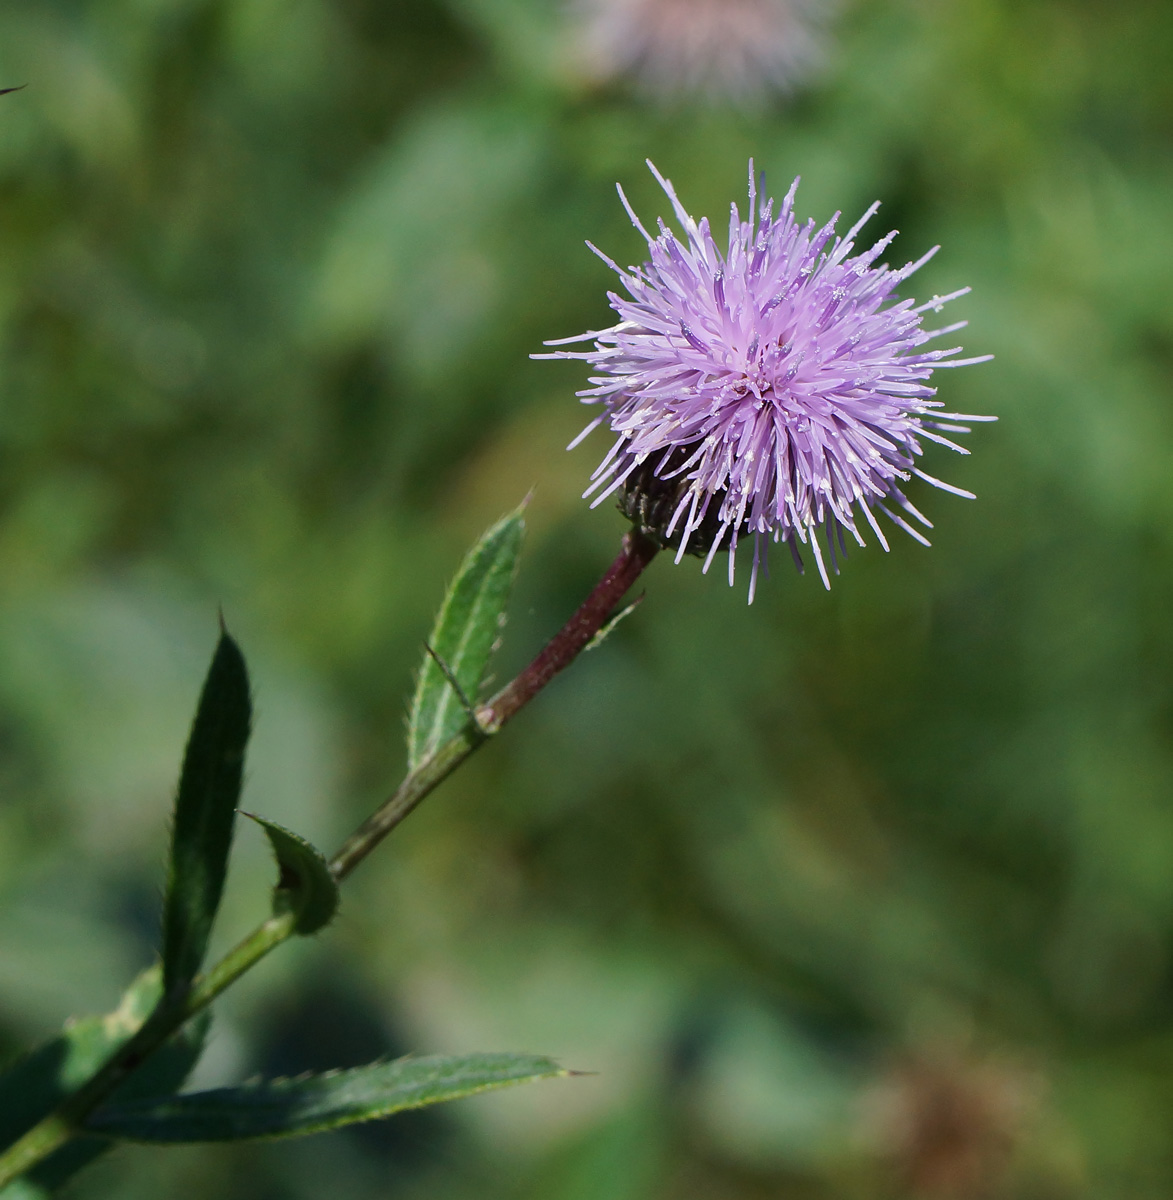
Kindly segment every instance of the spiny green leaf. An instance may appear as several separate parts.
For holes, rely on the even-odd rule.
[[[107,1015],[74,1019],[62,1034],[21,1058],[0,1076],[0,1148],[10,1145],[58,1106],[62,1100],[90,1078],[122,1043],[136,1033],[163,995],[161,968],[157,964],[138,977],[124,996],[118,1008]],[[116,1103],[168,1095],[182,1085],[202,1051],[210,1017],[205,1013],[193,1020],[139,1067],[111,1096]],[[25,1178],[0,1192],[2,1200],[17,1200],[38,1195],[38,1189],[52,1191],[113,1144],[108,1137],[88,1136],[74,1139],[39,1164]]]
[[[512,1054],[475,1054],[466,1056],[407,1058],[388,1063],[374,1063],[353,1069],[186,1094],[155,1102],[110,1105],[91,1115],[86,1126],[96,1132],[135,1141],[167,1143],[272,1138],[315,1133],[509,1085],[572,1074],[546,1057]]]
[[[334,915],[339,904],[339,889],[325,858],[311,843],[281,826],[250,813],[241,812],[264,829],[277,860],[279,875],[273,899],[275,913],[293,911],[295,918],[295,931],[302,935],[312,934],[327,925]]]
[[[245,749],[250,732],[251,707],[247,669],[242,654],[233,639],[223,630],[203,688],[185,753],[175,807],[169,878],[164,910],[162,955],[165,990],[168,994],[189,982],[200,969],[224,884],[236,810],[241,788]]]
[[[426,656],[420,669],[409,719],[408,740],[409,768],[414,769],[463,726],[469,717],[464,700],[475,705],[489,660],[504,624],[505,612],[515,575],[524,530],[523,505],[489,529],[467,554],[449,588],[428,642],[436,657]],[[460,690],[453,686],[436,659],[444,662]]]

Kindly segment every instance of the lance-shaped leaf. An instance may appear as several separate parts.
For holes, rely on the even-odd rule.
[[[572,1074],[546,1057],[514,1054],[474,1054],[469,1056],[408,1058],[346,1070],[186,1094],[156,1102],[109,1105],[91,1115],[86,1126],[93,1131],[135,1141],[168,1143],[272,1138],[316,1133],[501,1087]]]
[[[168,995],[191,980],[200,969],[224,885],[235,814],[241,788],[245,748],[250,733],[251,707],[247,670],[243,656],[231,636],[222,631],[202,692],[184,756],[175,809],[168,886],[164,905],[162,958],[165,991]]]
[[[62,1034],[23,1057],[0,1076],[0,1147],[11,1145],[92,1076],[126,1040],[136,1033],[162,997],[162,970],[156,966],[141,974],[124,996],[118,1008],[108,1015],[71,1020]],[[150,1057],[112,1095],[116,1103],[166,1096],[180,1087],[201,1054],[210,1018],[206,1012],[190,1022]],[[50,1193],[114,1143],[107,1137],[87,1136],[76,1138],[38,1164],[25,1178],[0,1192],[4,1200],[36,1196],[39,1189]]]
[[[504,623],[506,607],[515,576],[524,529],[522,506],[490,528],[467,554],[447,592],[428,643],[435,656],[427,655],[421,666],[409,718],[408,739],[409,768],[414,769],[464,725],[469,716],[466,706],[476,703],[484,675]]]
[[[296,931],[300,935],[312,934],[327,925],[336,912],[339,901],[339,889],[325,858],[311,843],[281,826],[250,813],[241,812],[264,829],[277,861],[279,876],[274,890],[273,903],[275,914],[293,911]]]

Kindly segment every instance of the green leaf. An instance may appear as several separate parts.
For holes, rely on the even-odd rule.
[[[281,826],[250,813],[241,813],[258,824],[265,830],[277,860],[279,875],[273,898],[275,915],[292,910],[295,916],[295,931],[301,935],[312,934],[327,925],[333,917],[339,904],[339,890],[325,857],[311,843]]]
[[[51,1193],[47,1190],[28,1181],[28,1179],[23,1178],[15,1180],[6,1187],[0,1190],[0,1200],[47,1200]]]
[[[108,1015],[71,1020],[62,1034],[20,1059],[0,1076],[0,1147],[11,1145],[92,1076],[121,1044],[135,1034],[163,996],[162,973],[158,964],[139,976],[124,996],[118,1008]],[[210,1020],[206,1013],[194,1019],[146,1061],[111,1095],[114,1102],[131,1102],[168,1095],[181,1086],[201,1054]],[[0,1192],[4,1200],[18,1200],[54,1190],[114,1143],[107,1137],[83,1136],[71,1141],[35,1167],[26,1177]]]
[[[429,641],[432,651],[446,666],[460,689],[459,693],[432,656],[426,656],[420,670],[409,719],[408,738],[409,767],[413,770],[464,725],[469,717],[464,700],[475,705],[488,662],[496,646],[505,618],[505,611],[514,580],[524,530],[523,505],[489,529],[466,555],[445,597]]]
[[[122,1104],[104,1107],[91,1115],[86,1126],[98,1132],[134,1141],[168,1143],[271,1138],[316,1133],[509,1085],[573,1074],[546,1057],[512,1054],[475,1054],[466,1056],[407,1058],[388,1063],[375,1063],[353,1069],[185,1094],[157,1102]]]
[[[242,654],[233,639],[223,630],[203,688],[185,753],[176,802],[168,885],[164,908],[162,953],[164,986],[167,995],[191,981],[200,968],[223,889],[237,803],[241,789],[245,748],[250,733],[251,707],[247,669]]]

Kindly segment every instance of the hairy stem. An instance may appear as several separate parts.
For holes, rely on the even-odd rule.
[[[600,630],[629,589],[658,551],[658,546],[636,529],[626,534],[619,554],[578,610],[524,670],[476,711],[476,717],[406,778],[392,796],[345,842],[330,863],[333,874],[341,882],[439,783],[541,691],[560,672],[570,665]]]
[[[625,535],[620,553],[582,605],[530,664],[476,712],[475,718],[408,775],[388,800],[349,837],[329,864],[336,879],[342,881],[411,811],[476,749],[498,731],[589,645],[659,548],[649,539],[634,529]],[[84,1129],[85,1120],[139,1065],[233,982],[294,933],[293,915],[271,916],[193,983],[187,991],[162,1001],[140,1029],[114,1053],[102,1068],[58,1107],[0,1155],[0,1189],[21,1176]]]

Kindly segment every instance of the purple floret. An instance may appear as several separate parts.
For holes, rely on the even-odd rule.
[[[618,491],[624,512],[678,554],[704,554],[706,572],[718,550],[728,549],[731,584],[738,541],[754,535],[751,602],[768,541],[786,542],[801,570],[800,546],[809,546],[825,586],[845,549],[845,530],[862,546],[860,513],[887,550],[875,509],[926,546],[928,540],[903,515],[932,528],[899,487],[913,475],[960,496],[973,497],[917,468],[923,438],[968,453],[945,434],[970,432],[964,422],[995,419],[944,412],[928,382],[934,368],[968,365],[991,357],[955,358],[961,348],[921,350],[930,341],[964,327],[965,321],[932,330],[922,328],[923,315],[970,291],[966,288],[921,304],[894,298],[894,290],[932,257],[937,248],[897,271],[877,262],[896,234],[890,233],[865,252],[851,257],[856,235],[879,206],[875,203],[842,239],[834,235],[839,213],[820,229],[793,216],[797,178],[774,216],[772,199],[759,205],[751,161],[747,222],[732,205],[727,255],[718,250],[706,219],[694,222],[670,185],[649,161],[687,237],[683,244],[663,222],[652,238],[619,191],[632,222],[648,242],[650,261],[626,271],[591,245],[619,276],[629,296],[608,293],[619,324],[547,345],[594,341],[594,349],[537,356],[584,359],[599,372],[578,396],[604,407],[572,446],[605,421],[617,437],[587,492],[595,506]]]

